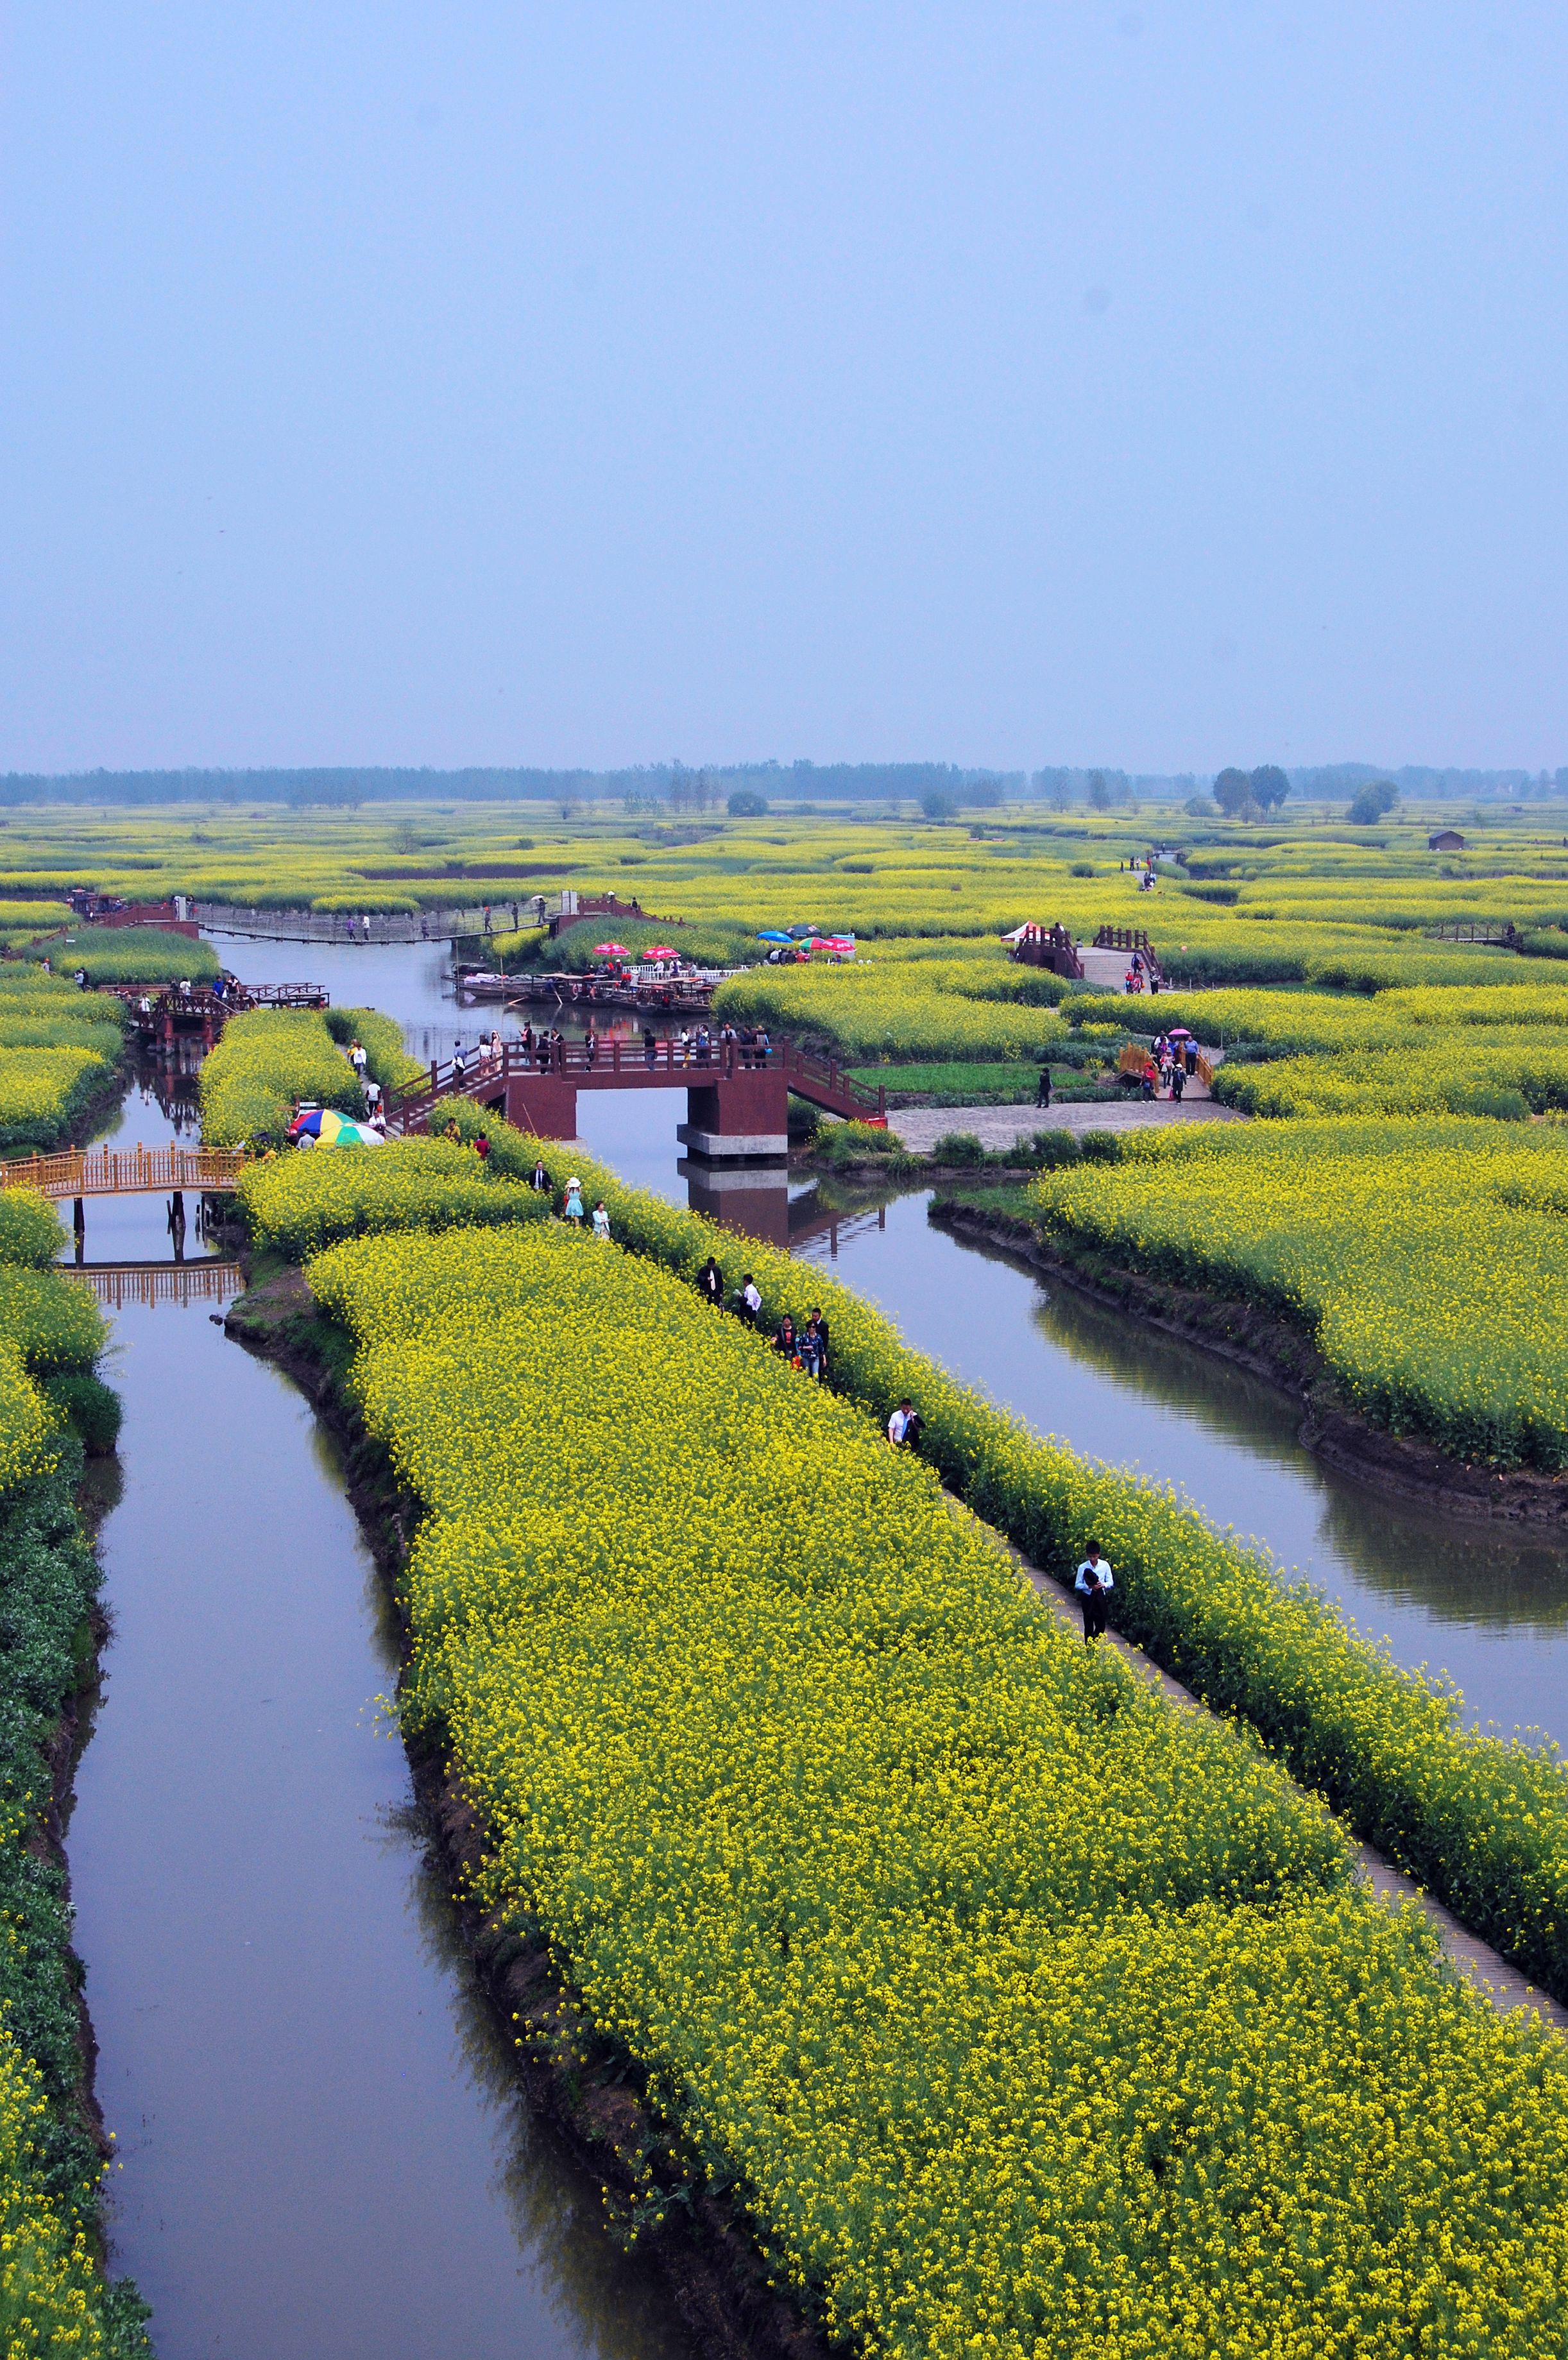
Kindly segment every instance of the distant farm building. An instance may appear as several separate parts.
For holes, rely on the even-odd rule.
[[[1443,829],[1430,834],[1428,841],[1429,851],[1443,852],[1462,850],[1465,848],[1463,834],[1452,829]]]

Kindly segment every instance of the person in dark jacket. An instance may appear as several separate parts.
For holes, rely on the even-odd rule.
[[[821,1312],[820,1306],[812,1306],[806,1328],[802,1332],[800,1345],[802,1362],[807,1373],[819,1382],[824,1381],[827,1371],[828,1349],[828,1325]]]
[[[724,1280],[723,1272],[713,1256],[710,1254],[707,1261],[699,1273],[697,1281],[698,1290],[705,1301],[716,1307],[722,1307],[724,1300]]]

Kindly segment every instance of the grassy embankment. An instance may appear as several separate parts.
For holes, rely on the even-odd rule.
[[[51,1756],[62,1758],[56,1733],[93,1666],[100,1570],[83,1532],[75,1496],[84,1449],[113,1447],[119,1404],[93,1371],[105,1334],[92,1296],[46,1268],[65,1238],[44,1199],[16,1190],[0,1198],[0,2341],[8,2355],[64,2353],[122,2360],[147,2354],[143,2308],[130,2284],[106,2285],[100,2266],[98,2201],[103,2169],[97,2127],[84,2089],[79,1987],[63,1864],[49,1838],[56,1799]]]

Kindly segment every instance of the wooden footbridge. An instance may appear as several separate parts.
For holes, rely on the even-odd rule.
[[[196,984],[162,988],[123,985],[107,988],[127,1009],[131,1027],[144,1043],[173,1044],[181,1035],[200,1036],[204,1048],[212,1048],[230,1016],[262,1008],[323,1010],[330,1004],[330,996],[323,988],[308,982],[249,988],[225,977],[218,985]]]
[[[74,1150],[0,1163],[0,1188],[30,1187],[57,1201],[132,1194],[232,1193],[245,1161],[241,1150],[186,1146],[171,1142],[168,1147]]]
[[[428,1080],[387,1096],[387,1129],[405,1132],[430,1128],[444,1099],[463,1095],[541,1138],[575,1139],[579,1090],[686,1088],[689,1120],[677,1128],[681,1141],[698,1154],[713,1157],[783,1156],[788,1149],[788,1099],[791,1094],[842,1118],[886,1128],[886,1092],[859,1086],[835,1062],[811,1056],[790,1043],[726,1041],[698,1044],[669,1039],[615,1038],[504,1043],[498,1054],[431,1063]]]

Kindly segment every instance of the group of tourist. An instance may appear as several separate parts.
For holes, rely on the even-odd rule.
[[[1125,978],[1125,989],[1127,993],[1140,993],[1147,989],[1152,996],[1160,990],[1160,976],[1151,961],[1146,961],[1143,953],[1134,950]]]
[[[829,1328],[820,1306],[813,1305],[804,1324],[799,1324],[789,1311],[784,1312],[771,1338],[773,1349],[791,1366],[819,1383],[827,1378],[829,1360]],[[726,1304],[725,1274],[711,1252],[697,1276],[698,1292],[715,1309],[728,1308],[747,1326],[756,1328],[763,1326],[764,1301],[753,1273],[746,1271],[733,1301]]]
[[[586,1217],[581,1180],[573,1175],[567,1181],[562,1207],[562,1219],[581,1235]],[[606,1243],[611,1241],[610,1219],[604,1199],[596,1200],[590,1222],[592,1234],[597,1242]],[[550,1185],[548,1174],[541,1160],[537,1162],[531,1179],[531,1185],[537,1192],[548,1192]]]
[[[1197,1043],[1184,1032],[1178,1036],[1160,1033],[1154,1042],[1141,1076],[1141,1094],[1146,1100],[1161,1094],[1177,1102],[1181,1100],[1186,1081],[1196,1074]]]

